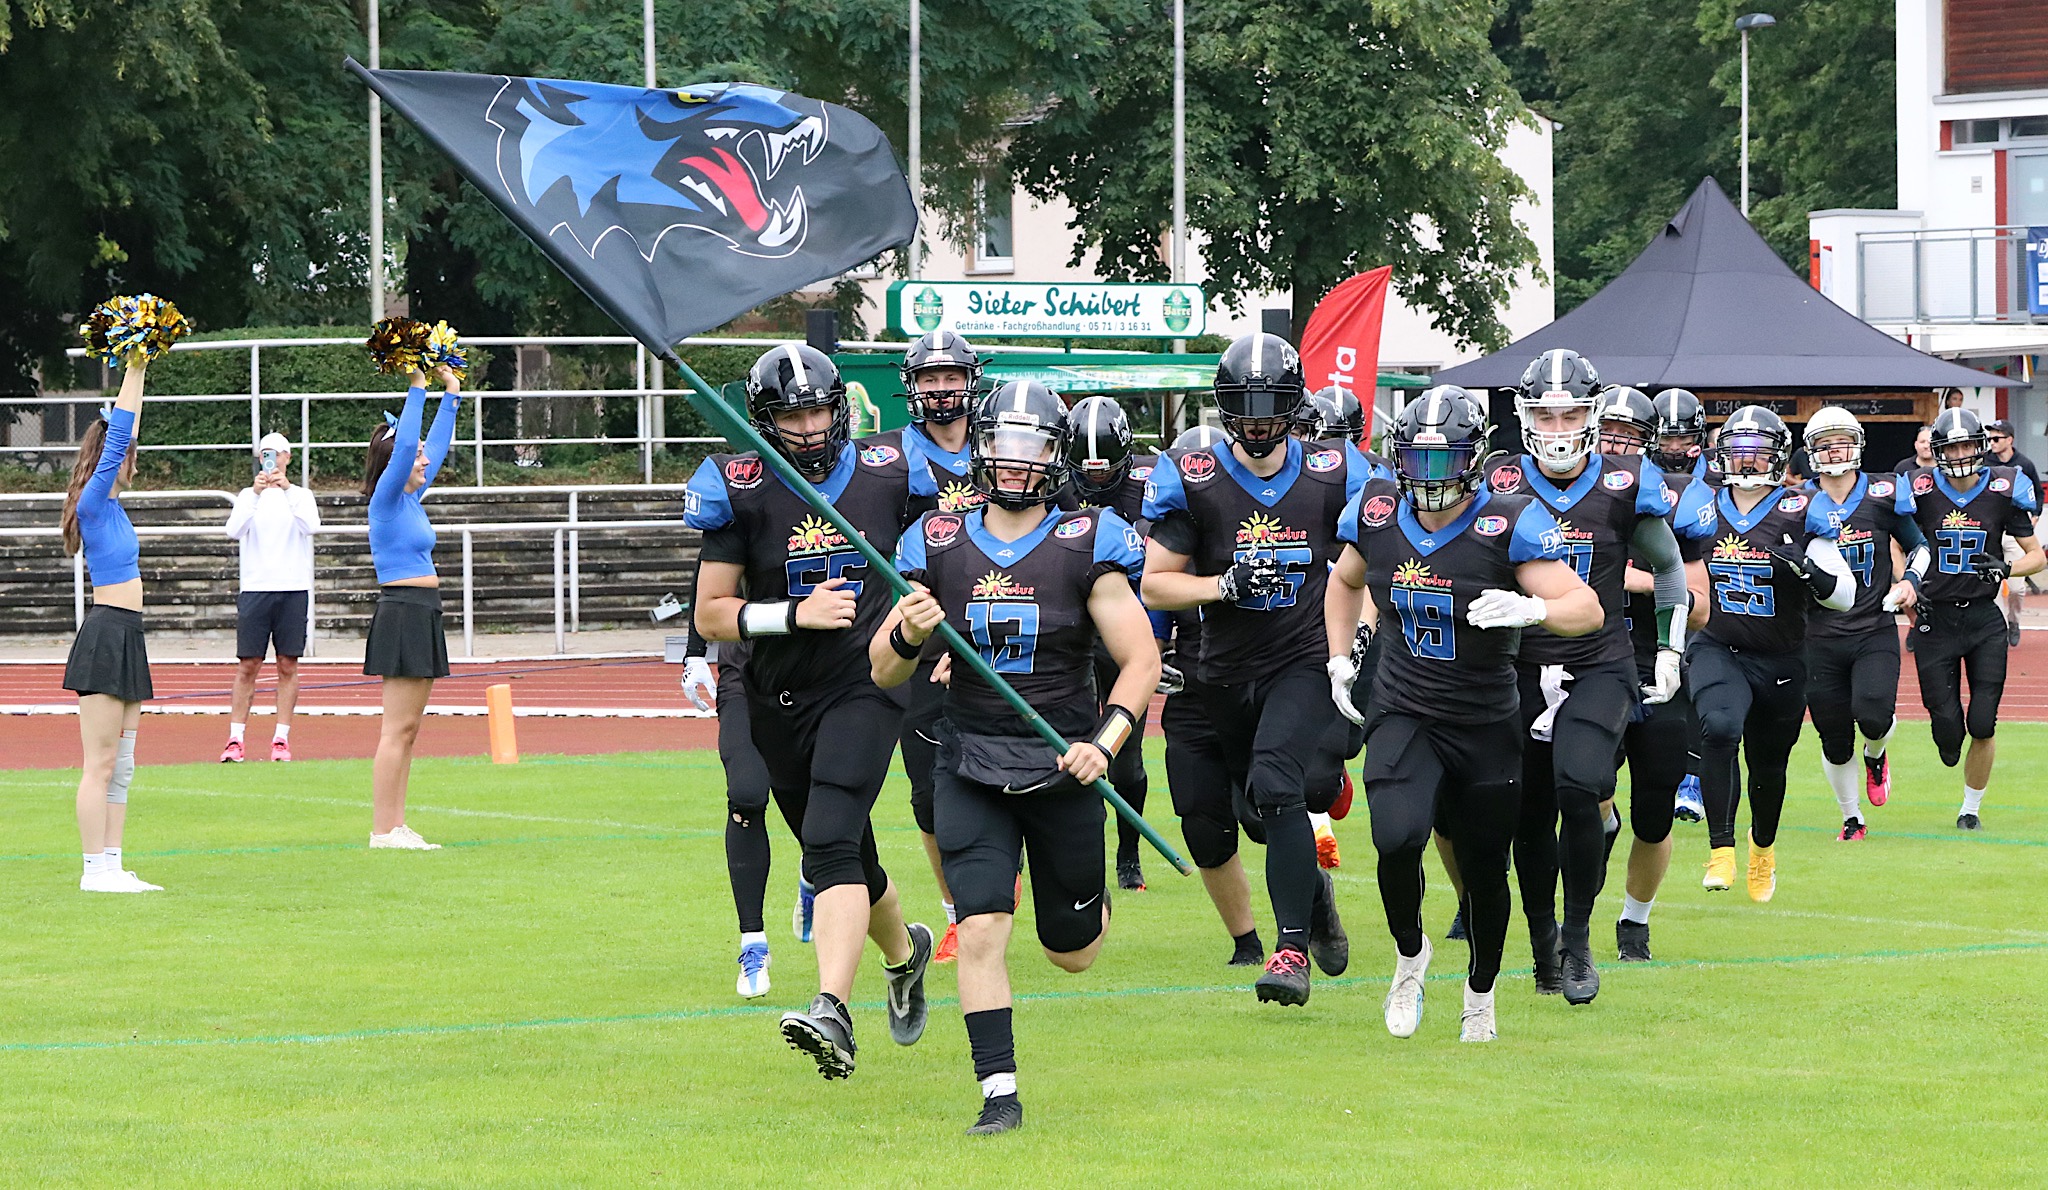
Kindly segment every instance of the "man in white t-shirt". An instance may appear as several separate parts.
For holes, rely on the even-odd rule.
[[[238,600],[237,639],[238,670],[233,691],[230,738],[220,758],[224,764],[244,761],[244,734],[257,678],[267,651],[274,645],[278,678],[276,727],[271,747],[272,761],[290,761],[289,732],[298,690],[298,664],[306,642],[313,575],[313,534],[321,522],[312,492],[289,481],[290,443],[282,434],[266,434],[258,445],[258,470],[252,485],[239,492],[226,526],[226,535],[240,542],[241,587]]]

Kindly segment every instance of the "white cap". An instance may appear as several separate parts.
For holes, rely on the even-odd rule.
[[[272,432],[263,436],[258,445],[258,451],[273,450],[280,452],[289,452],[292,447],[290,440],[280,433]]]

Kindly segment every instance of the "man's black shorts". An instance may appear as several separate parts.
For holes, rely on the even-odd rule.
[[[238,596],[237,635],[237,657],[263,659],[274,642],[277,657],[303,657],[306,642],[309,596],[308,591],[244,591]]]

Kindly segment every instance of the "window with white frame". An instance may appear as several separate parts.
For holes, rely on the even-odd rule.
[[[991,172],[976,181],[974,193],[974,232],[972,272],[1012,272],[1014,267],[1013,226],[1013,192],[1008,178]]]

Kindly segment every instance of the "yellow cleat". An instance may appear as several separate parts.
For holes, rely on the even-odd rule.
[[[1708,891],[1728,891],[1732,886],[1735,862],[1734,847],[1718,847],[1711,850],[1701,886]]]
[[[1759,848],[1751,838],[1749,846],[1747,881],[1748,892],[1753,901],[1760,903],[1768,903],[1774,895],[1776,882],[1774,846]]]
[[[1326,870],[1338,868],[1342,864],[1338,841],[1329,822],[1317,822],[1314,831],[1318,864],[1322,868]]]

